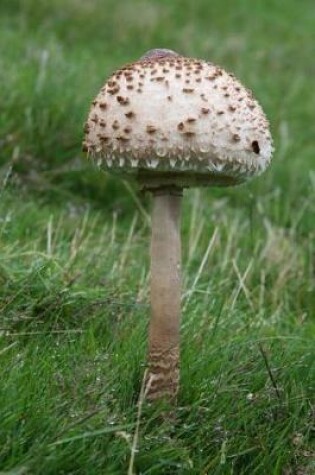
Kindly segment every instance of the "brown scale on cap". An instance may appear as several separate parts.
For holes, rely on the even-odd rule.
[[[156,127],[152,125],[148,125],[146,128],[146,132],[149,134],[154,134],[157,130],[157,128]]]
[[[237,134],[233,134],[232,139],[234,142],[239,142],[241,139],[239,135]]]
[[[254,152],[254,153],[258,154],[260,153],[260,149],[259,144],[257,140],[253,140],[255,141],[252,141],[251,146],[252,144],[252,148]]]
[[[116,99],[120,105],[124,106],[129,105],[129,98],[124,97],[120,96],[117,96]]]
[[[154,81],[160,82],[164,81],[165,77],[159,76],[158,77],[152,78],[151,81],[153,81],[156,80]]]
[[[110,88],[115,87],[119,86],[118,85],[117,82],[113,80],[109,80],[107,83],[107,84]]]
[[[120,126],[119,127],[119,122],[116,120],[115,120],[112,125],[112,127],[114,130],[118,130]]]
[[[107,89],[107,92],[112,95],[114,95],[118,93],[120,89],[118,86],[112,89]]]
[[[109,141],[109,137],[101,134],[98,134],[98,136],[101,142],[107,143]]]
[[[130,139],[129,137],[126,137],[122,135],[116,137],[115,136],[116,140],[123,142],[127,142],[131,140]]]
[[[129,119],[131,119],[135,117],[135,113],[132,111],[128,111],[130,112],[125,113],[125,116]]]
[[[106,127],[106,123],[102,118],[99,123],[100,127],[105,128]]]
[[[190,138],[196,135],[196,133],[192,131],[184,131],[183,134],[183,136],[187,137],[185,138]]]
[[[185,93],[188,93],[189,94],[194,92],[194,89],[192,88],[184,88],[181,90]]]
[[[177,125],[178,130],[182,131],[184,128],[184,124],[185,123],[181,122]]]
[[[100,102],[99,105],[100,109],[105,110],[107,107],[107,103],[105,102]]]

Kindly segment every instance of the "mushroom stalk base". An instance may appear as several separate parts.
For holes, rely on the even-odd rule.
[[[147,396],[149,400],[164,399],[171,401],[175,399],[178,390],[179,378],[179,357],[181,286],[180,270],[181,254],[180,221],[180,212],[182,197],[182,190],[177,188],[164,188],[153,191],[153,209],[151,251],[151,317],[149,329],[148,381]]]

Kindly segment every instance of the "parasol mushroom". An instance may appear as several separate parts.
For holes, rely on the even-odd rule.
[[[151,315],[149,332],[148,371],[150,382],[146,396],[151,400],[166,398],[173,401],[176,397],[179,381],[180,279],[181,244],[180,233],[180,211],[183,189],[198,186],[230,186],[237,185],[263,172],[270,163],[273,150],[272,141],[268,123],[262,109],[251,93],[231,74],[214,64],[197,59],[181,56],[170,50],[156,49],[148,52],[136,62],[129,64],[118,70],[110,77],[93,102],[85,127],[83,149],[104,170],[135,178],[141,188],[150,191],[153,197],[153,209],[151,251]]]

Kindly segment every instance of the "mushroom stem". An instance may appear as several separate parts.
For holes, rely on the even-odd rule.
[[[174,400],[178,391],[179,377],[179,349],[181,286],[180,270],[181,252],[180,223],[180,211],[183,191],[179,188],[165,188],[153,191],[153,209],[151,251],[151,317],[149,331],[148,380],[149,384],[147,391],[147,396],[149,400],[163,399]]]

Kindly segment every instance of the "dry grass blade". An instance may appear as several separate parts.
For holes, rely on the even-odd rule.
[[[143,378],[140,393],[137,406],[138,406],[136,424],[131,447],[131,452],[128,470],[128,475],[134,475],[134,463],[138,445],[139,433],[141,417],[143,405],[145,401],[147,393],[149,392],[152,382],[153,376],[147,379],[148,370],[145,370]]]
[[[196,287],[198,283],[203,271],[206,264],[211,251],[213,248],[215,244],[218,234],[218,228],[215,228],[215,229],[211,238],[198,270],[192,285],[190,289],[183,295],[183,299],[185,300],[185,304],[184,305],[183,310],[185,310],[190,300],[196,289]]]
[[[237,265],[237,263],[235,259],[233,259],[232,264],[233,262],[233,267],[239,280],[239,284],[237,289],[235,290],[231,305],[231,310],[233,310],[237,301],[239,295],[242,290],[244,294],[248,303],[252,310],[253,310],[254,307],[252,302],[250,298],[250,293],[245,284],[246,279],[251,269],[253,264],[253,260],[251,259],[243,275],[241,275],[240,271]]]

